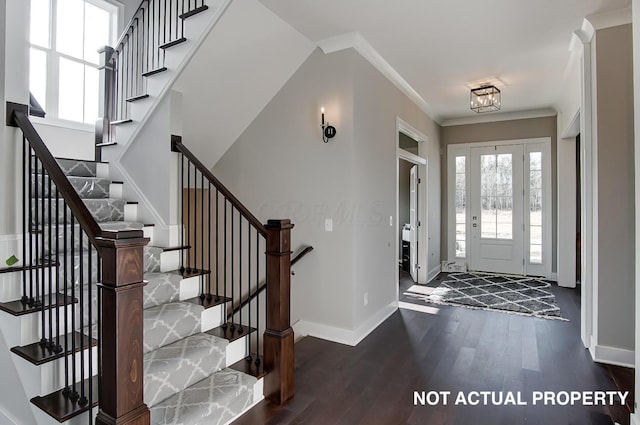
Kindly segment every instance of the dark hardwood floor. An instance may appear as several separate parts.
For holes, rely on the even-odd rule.
[[[518,424],[597,425],[614,423],[612,417],[621,424],[628,424],[628,412],[624,407],[594,406],[534,406],[531,402],[532,391],[577,391],[616,390],[616,386],[605,368],[593,362],[579,339],[580,291],[554,287],[554,293],[568,322],[540,319],[502,313],[472,310],[461,307],[437,306],[437,315],[402,309],[396,312],[355,348],[310,337],[303,338],[296,345],[296,396],[285,405],[278,407],[264,400],[237,421],[235,425],[278,424],[415,424],[514,425]],[[453,402],[431,406],[414,405],[414,391],[451,391],[452,397],[460,391],[521,391],[523,400],[530,402],[525,406],[455,406]],[[400,286],[412,284],[405,281]]]

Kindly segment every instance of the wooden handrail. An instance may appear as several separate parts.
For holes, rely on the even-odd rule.
[[[27,106],[7,101],[7,125],[21,128],[24,136],[47,172],[61,195],[64,199],[83,230],[93,244],[97,244],[97,238],[119,239],[138,238],[144,237],[142,230],[128,230],[123,232],[102,230],[74,188],[47,147],[29,119]]]
[[[181,153],[192,163],[193,163],[197,170],[202,173],[207,180],[239,211],[262,236],[267,237],[267,231],[264,225],[232,194],[230,190],[226,188],[196,156],[187,148],[181,142],[181,136],[171,135],[171,151]]]
[[[291,260],[291,266],[295,265],[295,264],[314,249],[314,247],[312,246],[307,246]]]

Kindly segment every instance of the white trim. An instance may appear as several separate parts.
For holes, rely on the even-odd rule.
[[[634,413],[630,413],[630,425],[640,425],[640,416],[639,416]]]
[[[595,345],[592,350],[593,360],[600,363],[616,365],[625,367],[634,368],[635,366],[635,352],[632,350],[628,350],[619,348],[600,345]]]
[[[419,189],[418,203],[418,220],[423,223],[418,230],[417,235],[417,239],[419,244],[418,255],[418,264],[425,266],[418,269],[418,283],[427,283],[428,275],[426,268],[428,265],[428,255],[422,256],[421,251],[428,253],[428,226],[429,222],[428,207],[428,159],[421,156],[410,153],[399,148],[399,133],[402,132],[418,142],[419,150],[428,141],[428,137],[400,117],[396,117],[396,157],[395,161],[396,169],[395,194],[395,221],[393,227],[395,235],[399,235],[399,160],[403,159],[418,165],[418,175],[420,179],[424,179],[424,182],[418,185]],[[394,268],[395,280],[396,303],[399,299],[399,276],[397,270]],[[394,267],[396,267],[395,260],[400,249],[398,236],[395,238]],[[426,246],[426,250],[420,249],[421,245]]]
[[[592,25],[595,31],[612,27],[624,25],[632,23],[632,9],[631,6],[598,14],[588,15],[586,18]]]
[[[442,127],[462,125],[483,123],[505,121],[546,117],[557,115],[557,110],[550,108],[502,113],[497,113],[458,118],[444,119],[441,124]]]
[[[427,281],[429,283],[434,279],[437,277],[441,270],[441,266],[439,265],[438,265],[432,269],[428,272]]]
[[[579,109],[568,123],[566,128],[562,132],[560,137],[563,139],[568,138],[575,138],[580,132],[580,111]]]
[[[35,124],[56,127],[69,129],[91,133],[95,133],[95,127],[89,124],[73,121],[65,120],[57,118],[43,118],[34,116],[30,116],[30,120]]]
[[[424,158],[412,153],[398,147],[397,150],[397,156],[399,159],[403,159],[410,162],[414,163],[418,165],[426,165],[428,161]]]
[[[319,323],[301,320],[292,325],[296,338],[310,336],[350,346],[355,346],[359,343],[381,324],[398,309],[398,301],[393,301],[373,315],[355,330],[349,330]]]
[[[557,273],[551,273],[548,278],[548,280],[551,280],[557,282],[558,278]]]
[[[383,58],[359,32],[350,32],[322,40],[317,43],[326,55],[327,54],[351,48],[355,50],[411,100],[426,114],[435,122],[440,123],[441,119],[426,100]]]
[[[15,422],[11,419],[0,409],[0,424],[5,425],[17,425],[16,422]]]

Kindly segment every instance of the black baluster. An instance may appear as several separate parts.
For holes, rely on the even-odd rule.
[[[45,191],[46,187],[45,176],[46,171],[43,164],[41,164],[40,183],[41,194],[40,195],[41,212],[39,237],[40,241],[40,250],[38,256],[38,260],[40,264],[40,292],[41,298],[40,302],[41,314],[41,338],[40,343],[43,348],[47,348],[48,342],[46,336],[46,319],[45,300],[47,299],[45,296],[46,283],[45,281],[46,277],[45,260],[46,255],[45,248],[45,228],[47,223],[46,218],[47,211],[45,206],[46,196]]]
[[[248,247],[247,251],[248,263],[248,274],[247,278],[248,286],[248,296],[247,300],[248,316],[248,326],[250,329],[252,325],[251,314],[251,304],[252,300],[251,281],[251,256],[252,252],[251,247],[251,230],[252,226],[248,224]],[[247,338],[248,350],[248,355],[245,359],[249,362],[253,361],[252,360],[251,339],[251,335]]]
[[[207,222],[208,238],[208,251],[207,262],[209,273],[207,276],[207,293],[208,291],[207,298],[210,302],[212,298],[211,289],[211,280],[212,276],[211,261],[211,254],[212,256],[211,247],[211,193],[212,187],[210,181],[208,184],[208,218]]]
[[[200,268],[201,272],[204,272],[204,174],[200,172],[201,176],[201,200],[201,217],[201,222],[200,255]],[[205,276],[203,273],[200,277],[201,287],[201,299],[205,298],[204,282]]]
[[[97,353],[101,353],[102,335],[102,326],[101,322],[102,312],[102,291],[96,287],[97,295],[97,317],[96,321],[97,325]],[[101,359],[101,355],[97,356],[98,385],[98,389],[102,388],[101,382],[102,376]],[[101,260],[100,254],[98,250],[96,250],[98,254],[97,259],[97,280],[102,281],[102,277]],[[99,390],[97,398],[98,398],[98,405],[100,405],[101,394]],[[92,337],[91,333],[89,336]]]
[[[222,328],[225,329],[227,328],[227,306],[226,302],[227,298],[227,199],[225,196],[224,201],[224,213],[223,220],[224,236],[223,240],[224,244],[223,249],[223,269],[224,273],[223,275],[224,293],[225,303],[224,314],[224,318],[225,322],[222,324]]]
[[[186,232],[184,216],[184,158],[184,154],[180,153],[180,174],[181,178],[180,183],[180,212],[182,228],[181,235],[181,245],[184,249],[181,251],[180,262],[180,272],[184,273],[185,269],[184,264],[184,255],[189,252],[185,248],[185,232]]]
[[[28,163],[29,170],[28,205],[28,222],[29,234],[28,239],[29,263],[29,296],[22,300],[32,306],[34,303],[34,285],[33,266],[34,262],[33,257],[33,244],[34,224],[33,211],[34,207],[33,192],[33,187],[34,183],[37,183],[37,178],[33,168],[34,167],[33,160],[33,153],[29,146]],[[27,244],[27,239],[23,242]]]
[[[39,161],[36,157],[35,166],[35,175],[34,194],[35,202],[34,200],[35,209],[34,213],[35,219],[34,218],[35,246],[35,257],[34,259],[36,268],[35,269],[35,298],[32,305],[37,308],[41,306],[39,287],[39,271],[37,267],[39,263],[38,259],[39,253],[40,221],[41,221],[39,213],[39,193],[38,180],[40,169]]]
[[[84,238],[84,231],[79,227],[79,274],[78,285],[80,302],[79,303],[79,310],[80,308],[79,318],[80,346],[81,351],[84,339],[82,335],[85,329],[85,305],[86,299],[84,287],[85,281],[84,254],[84,246],[83,242]],[[84,383],[85,379],[85,363],[81,353],[80,370],[80,397],[78,401],[79,405],[86,405],[88,402],[85,392],[85,387]]]
[[[239,246],[239,322],[238,331],[241,335],[244,331],[243,327],[242,312],[242,302],[243,298],[242,285],[242,258],[243,260],[242,251],[243,253],[242,246],[242,228],[243,216],[239,213],[239,241],[240,239]]]
[[[93,406],[93,367],[92,344],[92,315],[93,299],[92,294],[93,288],[92,257],[92,244],[90,240],[87,240],[88,250],[88,273],[89,277],[88,282],[88,291],[87,295],[88,305],[87,336],[86,334],[87,342],[86,346],[87,346],[89,358],[88,365],[88,399],[87,401],[89,406]],[[89,424],[93,425],[93,415],[89,415]],[[84,342],[85,335],[82,333],[82,341]]]
[[[168,26],[166,20],[167,22],[167,0],[164,0],[164,11],[163,18],[164,16],[163,35],[164,35],[163,40],[163,44],[167,42],[167,28]],[[169,30],[169,37],[170,35],[171,34]]]
[[[26,226],[31,226],[30,221],[30,214],[27,210],[29,204],[27,198],[27,180],[30,188],[31,184],[31,170],[27,168],[27,141],[23,134],[22,141],[23,141],[22,148],[22,225],[23,229],[22,252],[22,259],[21,261],[23,266],[22,271],[22,295],[21,300],[24,305],[28,302],[27,291],[27,267],[31,265],[31,263],[27,264],[27,244],[30,244],[31,233],[27,231],[28,227]]]
[[[71,315],[71,333],[72,331],[71,342],[72,357],[71,362],[71,385],[72,389],[69,398],[74,402],[78,400],[79,396],[76,387],[76,346],[75,335],[73,335],[76,330],[76,316],[74,312]],[[75,288],[76,284],[75,261],[75,218],[72,212],[71,214],[70,221],[71,230],[70,263],[70,270],[71,298],[71,302],[75,304],[76,297]]]
[[[219,250],[220,252],[219,245],[219,193],[216,187],[216,201],[215,203],[216,207],[215,220],[216,224],[215,231],[215,245],[216,251],[215,255],[216,255],[215,259],[216,281],[216,294],[215,299],[218,303],[220,299],[219,280]]]
[[[235,316],[235,252],[235,241],[234,234],[235,230],[234,223],[234,207],[232,203],[231,208],[231,316],[230,320],[231,324],[230,328],[233,333],[236,327],[234,322]]]
[[[66,226],[68,226],[68,216],[66,203],[63,202],[63,224],[65,227],[63,238],[63,285],[64,289],[62,294],[64,301],[65,308],[64,313],[64,350],[65,354],[64,359],[64,365],[65,387],[63,390],[63,395],[70,396],[71,392],[69,381],[69,317],[66,306],[68,295],[68,239]],[[72,226],[69,230],[73,233]]]
[[[49,309],[49,331],[48,348],[51,352],[55,348],[55,344],[53,338],[53,277],[52,270],[53,272],[52,235],[53,222],[52,215],[52,183],[49,175],[48,182],[48,190],[47,194],[48,202],[48,222],[47,220],[48,228],[48,257],[47,261],[49,262],[48,273]]]
[[[192,248],[189,250],[189,254],[187,258],[187,267],[186,269],[187,273],[191,273],[191,258],[194,252],[194,245],[191,239],[191,227],[190,212],[191,200],[190,171],[190,162],[188,159],[187,164],[187,226],[185,230],[187,233],[187,244]]]
[[[56,229],[56,251],[55,260],[58,265],[56,272],[56,296],[60,297],[60,268],[62,265],[60,261],[60,205],[61,201],[59,192],[57,186],[56,189]],[[59,306],[56,310],[56,343],[53,351],[57,354],[62,353],[62,347],[60,343],[60,326],[61,322],[60,317],[60,309]],[[63,231],[66,237],[66,227],[63,227]],[[64,301],[62,305],[65,305]]]
[[[260,233],[256,231],[256,330],[257,328],[256,337],[256,357],[255,364],[257,369],[259,369],[260,363],[260,346],[259,342],[260,338],[260,309],[259,305],[260,301],[260,274],[259,270],[260,258],[259,250],[260,240]]]

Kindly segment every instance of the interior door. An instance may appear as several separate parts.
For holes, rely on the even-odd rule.
[[[410,220],[410,273],[414,282],[418,282],[418,270],[417,257],[418,259],[417,250],[418,249],[417,242],[417,229],[418,225],[417,214],[417,209],[418,201],[417,203],[418,189],[417,191],[418,180],[417,175],[418,169],[418,165],[413,165],[410,170],[410,212],[409,210]]]
[[[520,274],[524,274],[524,217],[523,213],[524,195],[523,184],[524,150],[522,145],[510,145],[472,148],[470,157],[471,161],[471,191],[471,238],[470,266],[471,270]]]

